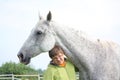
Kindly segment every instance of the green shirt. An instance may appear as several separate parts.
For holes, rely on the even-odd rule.
[[[55,65],[49,64],[47,69],[44,74],[43,80],[76,80],[75,69],[73,64],[67,60],[66,59],[66,63],[65,67],[63,67]]]

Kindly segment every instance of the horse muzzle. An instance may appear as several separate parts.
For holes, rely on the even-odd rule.
[[[30,63],[30,59],[32,59],[30,57],[26,57],[22,54],[24,53],[20,53],[16,56],[18,56],[20,62],[26,65]]]

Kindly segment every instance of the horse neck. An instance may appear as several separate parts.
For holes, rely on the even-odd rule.
[[[58,26],[55,24],[54,25],[54,30],[56,34],[57,40],[57,44],[61,46],[64,50],[65,51],[65,55],[69,58],[74,62],[76,63],[74,64],[76,64],[80,63],[76,61],[79,60],[77,61],[82,61],[84,60],[85,61],[85,58],[89,56],[87,55],[83,55],[85,54],[83,48],[88,48],[85,46],[87,42],[87,45],[91,44],[89,45],[93,44],[87,37],[83,32],[78,32],[72,29]],[[83,62],[81,62],[83,63],[85,62]]]

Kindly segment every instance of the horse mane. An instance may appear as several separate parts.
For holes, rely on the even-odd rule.
[[[51,22],[53,26],[57,27],[59,30],[59,28],[65,32],[67,33],[68,32],[69,33],[70,31],[73,35],[74,36],[81,37],[79,38],[83,37],[85,40],[89,40],[93,42],[95,41],[99,41],[101,40],[96,38],[95,40],[95,37],[92,37],[85,32],[81,30],[78,30],[75,28],[63,25],[58,24],[53,21]]]

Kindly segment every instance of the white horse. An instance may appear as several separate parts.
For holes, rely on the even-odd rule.
[[[31,58],[41,53],[50,51],[55,45],[57,45],[63,48],[65,52],[65,54],[75,65],[75,66],[79,68],[80,78],[80,80],[120,80],[120,46],[112,42],[97,40],[98,39],[94,40],[90,39],[82,32],[78,32],[73,30],[74,29],[69,29],[65,27],[61,27],[57,24],[55,22],[51,21],[52,16],[50,11],[47,16],[47,18],[45,21],[44,19],[40,17],[40,19],[35,27],[32,31],[30,35],[22,47],[18,54],[18,56],[21,62],[25,64],[27,64],[29,63]]]

